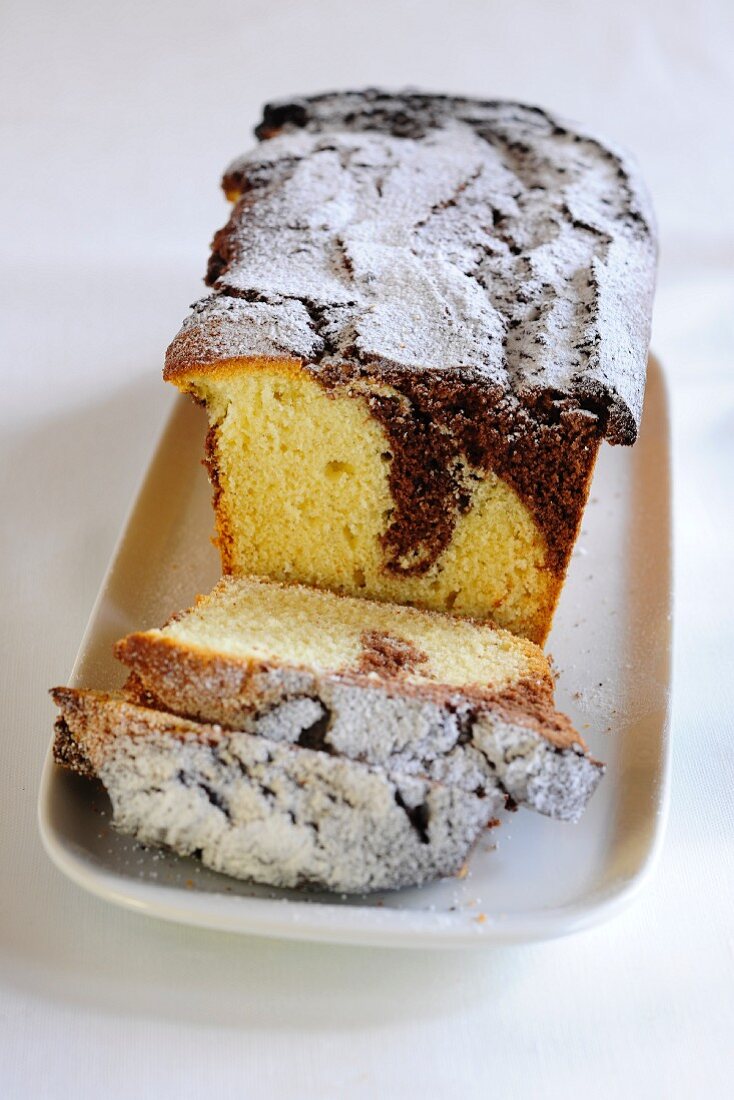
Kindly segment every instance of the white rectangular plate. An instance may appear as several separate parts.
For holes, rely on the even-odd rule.
[[[559,674],[557,702],[575,721],[596,756],[608,762],[608,771],[580,824],[574,827],[519,809],[473,853],[468,876],[418,888],[358,898],[277,890],[240,882],[205,870],[198,863],[143,848],[110,828],[110,805],[94,786],[56,767],[49,750],[38,800],[42,842],[56,865],[75,882],[112,902],[161,918],[215,929],[293,939],[421,947],[481,945],[546,938],[570,933],[606,919],[630,899],[650,871],[662,837],[666,803],[671,648],[669,438],[665,385],[659,365],[651,360],[641,435],[634,448],[602,448],[584,521],[548,646]],[[200,463],[206,426],[202,412],[180,397],[164,431],[98,597],[72,675],[71,685],[103,689],[120,687],[124,674],[111,655],[113,642],[131,630],[156,626],[214,584],[219,574],[218,556],[207,537],[213,528],[209,487]]]

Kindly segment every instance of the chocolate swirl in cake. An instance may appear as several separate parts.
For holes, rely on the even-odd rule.
[[[298,358],[328,388],[384,381],[396,393],[381,395],[371,386],[369,409],[385,428],[393,457],[389,481],[396,508],[383,538],[387,569],[396,572],[424,572],[448,544],[458,515],[470,505],[471,478],[491,469],[513,486],[547,536],[550,567],[563,560],[578,524],[590,454],[604,436],[613,443],[634,443],[641,415],[655,265],[654,229],[647,196],[633,168],[621,154],[539,109],[516,103],[367,90],[269,104],[257,132],[262,144],[230,165],[222,183],[229,196],[238,196],[231,219],[215,237],[206,280],[215,293],[197,305],[168,352],[166,375],[171,378],[189,368],[243,357]]]

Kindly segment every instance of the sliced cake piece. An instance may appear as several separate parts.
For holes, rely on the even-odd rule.
[[[378,90],[319,95],[268,106],[257,132],[262,144],[230,166],[222,182],[235,207],[229,222],[215,237],[207,278],[214,294],[197,304],[168,351],[164,377],[205,404],[211,424],[206,450],[224,571],[299,581],[348,593],[490,619],[541,644],[548,631],[583,511],[600,442],[634,443],[641,415],[655,273],[655,233],[646,191],[626,156],[534,106]]]
[[[208,597],[161,629],[132,634],[117,644],[116,655],[135,673],[127,688],[131,698],[187,716],[372,763],[405,774],[425,775],[478,793],[498,782],[514,801],[563,820],[577,821],[601,777],[604,767],[588,755],[585,744],[566,717],[554,710],[552,677],[547,660],[535,644],[487,624],[401,606],[341,596],[326,591],[241,577],[224,577]]]
[[[116,696],[58,687],[51,693],[60,710],[55,743],[56,760],[88,777],[97,775],[110,795],[116,828],[148,845],[162,846],[184,856],[198,856],[206,867],[240,878],[280,887],[310,885],[343,892],[362,892],[416,885],[460,871],[479,835],[491,824],[504,799],[497,788],[482,796],[451,787],[237,731],[228,731],[136,705]]]

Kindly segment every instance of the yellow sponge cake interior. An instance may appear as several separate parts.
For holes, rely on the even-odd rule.
[[[340,592],[488,619],[539,642],[544,638],[561,583],[557,572],[548,568],[546,539],[517,493],[490,470],[469,470],[470,501],[456,520],[449,544],[425,571],[387,569],[383,541],[396,505],[390,490],[391,441],[362,394],[350,388],[326,389],[313,375],[292,362],[243,362],[188,376],[185,386],[206,404],[212,426],[208,446],[208,465],[215,486],[218,536],[225,572],[253,574],[326,587]]]

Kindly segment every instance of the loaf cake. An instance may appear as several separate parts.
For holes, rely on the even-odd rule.
[[[569,720],[554,709],[552,679],[547,659],[534,644],[484,623],[307,588],[225,576],[208,597],[161,629],[132,634],[117,644],[116,654],[134,673],[126,688],[130,699],[187,717],[350,758],[405,775],[422,776],[478,793],[497,786],[514,802],[563,820],[577,821],[601,777],[604,767],[592,759]]]
[[[168,349],[164,377],[205,405],[211,422],[206,449],[224,572],[298,581],[351,594],[491,620],[540,644],[545,640],[577,533],[600,443],[633,444],[641,417],[655,268],[654,226],[646,194],[629,160],[613,148],[536,108],[516,103],[370,90],[290,100],[266,107],[255,148],[229,166],[222,183],[234,211],[214,240],[206,281],[213,292],[197,304]]]
[[[52,694],[62,713],[57,723],[55,750],[57,761],[89,778],[99,777],[111,798],[116,828],[147,845],[165,847],[182,856],[197,856],[207,868],[276,887],[316,886],[342,892],[364,892],[420,884],[440,876],[456,874],[503,801],[497,789],[478,794],[412,777],[242,732],[227,731],[133,704],[114,695],[60,688]]]

